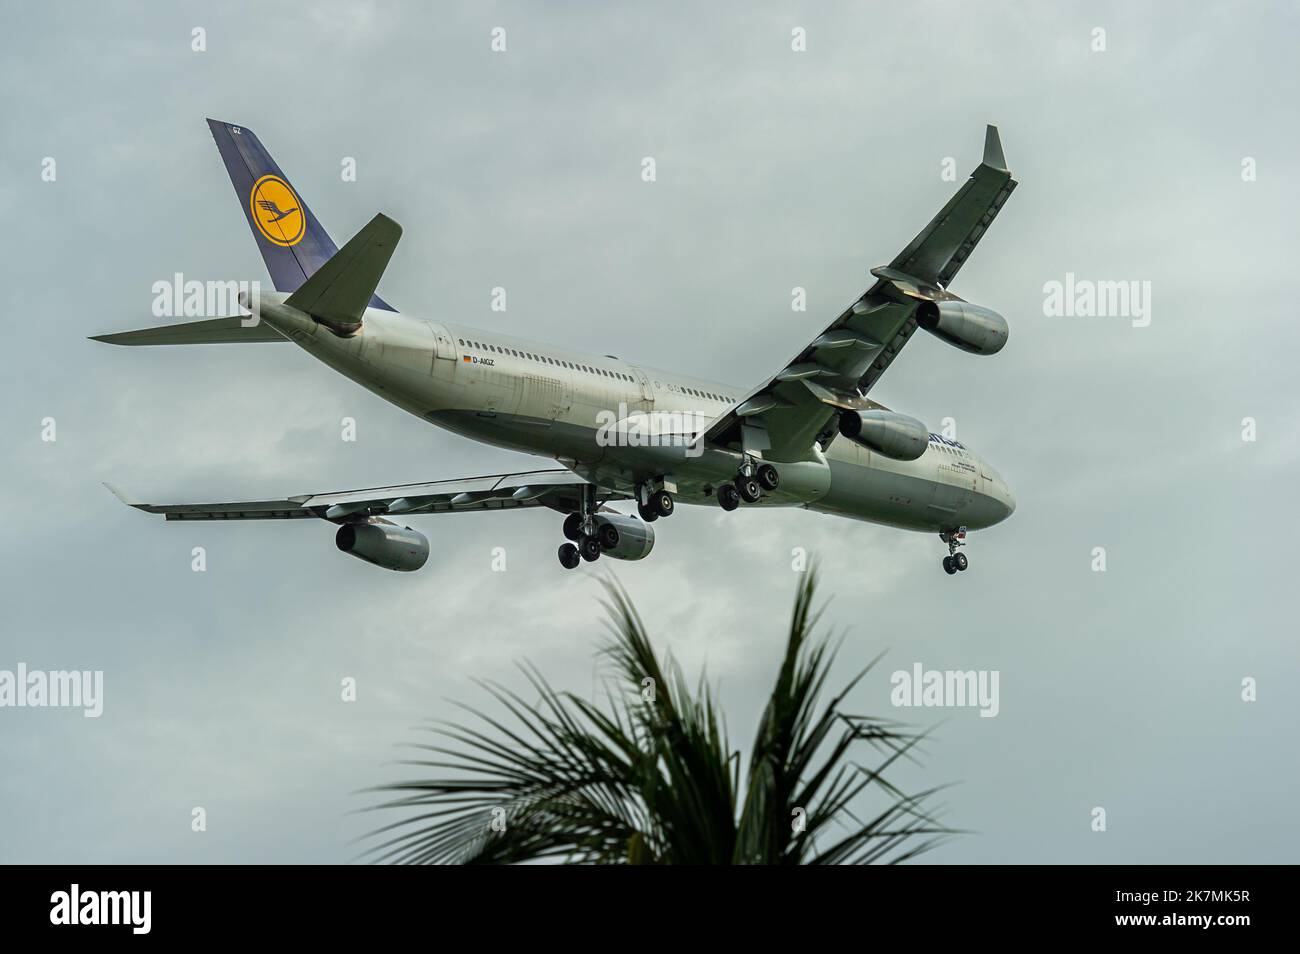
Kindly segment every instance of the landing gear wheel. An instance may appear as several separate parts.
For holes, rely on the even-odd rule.
[[[733,511],[739,507],[741,501],[739,492],[736,487],[731,484],[723,484],[718,487],[716,493],[717,498],[720,505],[724,511]]]
[[[570,541],[577,542],[581,540],[582,534],[581,529],[582,517],[579,513],[568,514],[564,521],[562,531],[565,538]]]
[[[675,503],[672,494],[664,490],[660,490],[651,494],[649,500],[649,507],[655,511],[658,516],[665,517],[671,516],[674,511]]]
[[[656,511],[639,503],[637,506],[638,513],[642,520],[646,522],[653,522],[658,519],[659,515]]]
[[[771,492],[776,490],[779,486],[780,478],[776,468],[769,464],[763,464],[758,469],[756,473],[757,479],[763,490]]]
[[[558,554],[561,565],[567,569],[573,569],[577,567],[580,561],[580,557],[578,547],[573,543],[569,542],[561,545],[558,550]]]
[[[596,535],[601,549],[607,551],[616,547],[619,542],[619,533],[617,529],[613,524],[605,523],[599,527]]]
[[[761,489],[758,481],[755,477],[742,475],[738,475],[733,483],[741,498],[747,503],[756,503],[761,497]]]
[[[591,562],[597,560],[600,556],[602,551],[600,543],[596,536],[590,536],[584,538],[578,546],[579,553],[584,561]]]
[[[949,555],[943,559],[943,565],[946,573],[950,575],[967,569],[969,561],[965,554],[958,552],[960,547],[965,547],[966,527],[962,526],[955,529],[944,530],[939,533],[940,539],[947,544]]]

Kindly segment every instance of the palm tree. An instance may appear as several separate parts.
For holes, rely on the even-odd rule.
[[[429,758],[405,763],[430,771],[432,777],[371,788],[397,796],[372,808],[400,812],[404,817],[370,834],[379,841],[363,855],[374,861],[401,863],[500,863],[552,858],[591,863],[725,864],[810,864],[899,862],[913,857],[952,833],[925,807],[938,788],[907,795],[885,779],[883,772],[923,740],[892,721],[844,712],[844,699],[879,656],[818,712],[818,701],[835,655],[828,641],[812,636],[820,613],[813,608],[817,572],[812,568],[799,586],[782,665],[756,734],[743,779],[740,754],[729,745],[714,693],[702,679],[693,694],[679,666],[667,655],[662,667],[624,590],[608,583],[611,639],[603,651],[629,690],[614,693],[605,707],[551,687],[531,665],[522,667],[539,698],[534,702],[494,684],[483,684],[511,717],[505,721],[468,708],[482,726],[437,722],[429,727],[443,742],[417,745]],[[875,749],[881,762],[872,769],[849,761],[850,751],[862,745]],[[874,798],[877,804],[865,813],[860,806]]]

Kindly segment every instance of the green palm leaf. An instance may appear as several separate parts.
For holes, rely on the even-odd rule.
[[[833,645],[815,634],[820,614],[814,607],[817,574],[813,568],[799,586],[782,664],[755,735],[742,782],[740,753],[730,747],[715,695],[703,678],[693,690],[673,658],[657,657],[638,615],[623,589],[608,583],[609,641],[602,651],[613,672],[605,706],[553,689],[531,665],[522,668],[536,701],[493,683],[482,684],[505,714],[499,717],[466,707],[474,724],[435,722],[424,727],[435,739],[413,745],[420,757],[401,763],[420,770],[421,777],[371,788],[389,797],[371,808],[400,816],[372,834],[365,858],[392,863],[502,863],[554,858],[577,863],[766,864],[856,864],[907,861],[953,834],[928,806],[938,788],[907,794],[888,781],[884,773],[901,759],[912,759],[924,738],[895,722],[845,712],[845,700],[879,656],[823,705],[820,701],[836,654]],[[877,752],[879,762],[871,769],[849,759],[863,748]]]

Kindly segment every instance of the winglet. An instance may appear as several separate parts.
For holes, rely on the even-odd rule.
[[[120,501],[128,506],[135,507],[138,505],[129,499],[123,492],[108,482],[103,482],[103,485]]]
[[[997,170],[1008,171],[998,131],[996,126],[989,124],[986,128],[986,138],[984,147],[983,164]]]

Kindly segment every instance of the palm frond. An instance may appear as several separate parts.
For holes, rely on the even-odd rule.
[[[617,583],[607,583],[608,642],[601,651],[611,668],[604,706],[555,689],[530,664],[521,667],[535,700],[493,683],[480,683],[505,713],[500,718],[463,705],[476,724],[433,722],[438,744],[412,744],[419,757],[401,763],[428,775],[371,789],[391,797],[369,808],[402,816],[371,833],[366,859],[392,863],[501,863],[553,858],[586,863],[767,864],[895,863],[911,859],[954,834],[928,804],[939,788],[907,794],[886,780],[884,772],[901,759],[910,759],[925,737],[887,720],[845,713],[844,700],[880,657],[874,659],[838,693],[820,705],[838,647],[815,633],[822,611],[815,606],[816,567],[801,580],[776,681],[759,723],[741,782],[742,761],[728,741],[718,699],[702,675],[694,690],[671,655],[657,656],[634,605]],[[850,752],[864,746],[882,754],[881,763],[870,769],[849,760]],[[865,818],[858,817],[861,804],[876,805]]]

